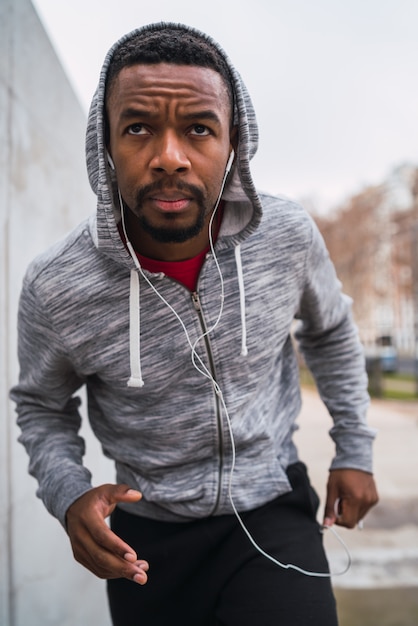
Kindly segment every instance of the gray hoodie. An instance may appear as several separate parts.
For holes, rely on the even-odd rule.
[[[105,454],[115,462],[118,482],[124,482],[144,493],[140,503],[121,506],[134,513],[161,520],[187,520],[232,512],[231,495],[238,511],[252,509],[291,489],[286,474],[287,465],[299,459],[292,438],[301,404],[297,364],[291,332],[297,319],[295,335],[334,422],[330,433],[337,446],[331,468],[355,468],[371,472],[371,446],[374,433],[365,423],[368,400],[363,352],[350,315],[350,300],[343,296],[321,236],[303,208],[285,199],[256,192],[248,165],[257,148],[257,124],[250,99],[239,75],[218,45],[203,33],[197,33],[221,50],[231,70],[235,93],[235,120],[239,127],[239,143],[235,163],[223,194],[224,214],[214,253],[207,254],[195,294],[163,274],[153,274],[136,267],[120,238],[117,225],[120,219],[115,182],[106,160],[103,111],[105,79],[109,62],[116,47],[133,35],[126,35],[108,52],[90,111],[87,132],[87,163],[91,184],[98,198],[96,214],[31,263],[24,280],[19,311],[19,340],[20,378],[10,395],[16,401],[21,437],[30,457],[30,471],[39,481],[38,493],[49,511],[64,524],[67,508],[91,487],[91,474],[83,464],[84,443],[78,433],[80,425],[78,390],[86,384],[89,420]],[[143,28],[160,29],[159,24]]]

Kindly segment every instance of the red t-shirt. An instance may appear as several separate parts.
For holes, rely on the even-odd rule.
[[[193,258],[181,261],[162,261],[149,258],[142,255],[136,252],[137,257],[140,263],[142,268],[153,273],[162,273],[171,278],[179,282],[191,291],[196,291],[198,278],[207,253],[210,251],[210,245],[206,249]],[[223,202],[221,202],[217,210],[216,231],[214,241],[216,241],[222,219],[223,211]],[[119,223],[119,230],[122,240],[125,241],[121,226]]]
[[[181,283],[191,291],[195,291],[197,284],[199,274],[209,248],[203,251],[193,258],[181,261],[162,261],[148,258],[138,253],[136,253],[138,259],[143,269],[156,273],[161,272],[173,279]]]

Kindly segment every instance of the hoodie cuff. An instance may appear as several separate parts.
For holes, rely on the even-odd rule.
[[[55,476],[49,482],[42,484],[38,490],[37,494],[43,501],[49,513],[58,519],[62,526],[66,529],[66,514],[69,507],[79,498],[93,488],[91,481],[91,474],[85,467],[78,467],[73,469],[71,475],[66,474],[59,477]],[[79,475],[75,476],[78,470]]]
[[[349,434],[336,441],[336,454],[330,466],[330,470],[341,469],[355,469],[370,473],[373,473],[373,443],[375,436],[375,432],[370,429],[369,435],[357,435]]]

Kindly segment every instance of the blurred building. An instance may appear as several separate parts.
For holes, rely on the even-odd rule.
[[[104,584],[74,562],[68,538],[58,522],[49,515],[43,505],[36,497],[36,482],[27,473],[28,459],[22,446],[17,443],[14,408],[8,398],[9,387],[17,381],[18,371],[16,352],[16,313],[22,278],[29,261],[38,253],[59,238],[95,209],[95,199],[88,184],[84,161],[84,138],[86,119],[51,45],[29,0],[0,0],[0,241],[0,404],[0,622],[1,626],[72,626],[98,623],[105,626],[108,622]],[[88,463],[96,474],[96,481],[100,480],[102,457],[88,429],[84,426],[89,456]]]
[[[358,194],[348,199],[344,205],[329,216],[323,217],[314,216],[326,242],[345,292],[354,299],[353,310],[362,340],[367,350],[371,351],[378,346],[394,346],[401,355],[415,356],[418,318],[418,168],[410,165],[404,165],[395,169],[381,185],[367,188]]]

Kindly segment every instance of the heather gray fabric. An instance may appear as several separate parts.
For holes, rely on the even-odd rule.
[[[190,348],[180,323],[141,276],[141,360],[145,386],[130,389],[129,318],[130,271],[135,267],[118,234],[114,181],[105,157],[102,116],[105,75],[114,48],[108,53],[90,112],[87,135],[87,160],[91,184],[98,197],[96,214],[76,228],[66,238],[33,261],[25,276],[19,310],[19,338],[20,380],[10,393],[17,405],[20,439],[30,455],[30,471],[39,481],[38,493],[49,511],[64,524],[67,508],[92,486],[89,470],[81,464],[85,446],[78,434],[80,423],[76,393],[83,384],[87,386],[89,419],[106,455],[115,461],[118,480],[142,491],[144,497],[140,503],[123,507],[131,512],[161,520],[186,520],[232,512],[228,494],[232,449],[226,414],[211,382],[193,367]],[[231,490],[238,510],[252,509],[291,489],[284,470],[299,457],[292,440],[300,407],[298,370],[290,332],[295,319],[300,319],[297,335],[304,356],[317,378],[320,392],[335,422],[330,432],[337,445],[332,468],[348,467],[371,471],[372,430],[366,426],[368,400],[363,352],[351,319],[349,299],[343,296],[321,237],[311,219],[300,206],[279,197],[256,193],[248,164],[257,147],[257,126],[250,99],[235,69],[231,67],[235,83],[236,117],[240,131],[237,161],[226,189],[224,216],[215,250],[225,283],[224,311],[219,326],[196,346],[204,363],[213,371],[226,403],[236,446],[236,467]],[[202,335],[202,323],[191,294],[184,287],[161,274],[147,274],[149,280],[179,315],[193,341]],[[220,306],[220,282],[212,255],[208,255],[199,278],[198,291],[204,320],[209,328],[215,322]],[[241,356],[242,323],[235,246],[241,246],[248,355]]]

